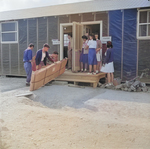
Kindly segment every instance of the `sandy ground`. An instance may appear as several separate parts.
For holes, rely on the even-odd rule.
[[[150,97],[148,93],[130,93],[118,91],[95,89],[88,87],[84,89],[78,88],[70,88],[66,86],[53,85],[42,88],[40,90],[33,92],[35,96],[34,100],[24,97],[15,97],[15,95],[28,92],[28,88],[22,88],[7,92],[0,93],[0,128],[1,132],[0,149],[150,149]],[[6,90],[6,86],[3,84]]]

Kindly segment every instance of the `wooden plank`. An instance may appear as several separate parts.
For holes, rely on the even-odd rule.
[[[19,97],[30,96],[34,94],[31,92],[27,92],[27,93],[16,95],[16,97]]]
[[[101,73],[94,75],[90,75],[86,73],[79,73],[81,72],[77,73],[73,73],[70,71],[65,71],[63,75],[61,76],[67,76],[65,75],[74,76],[91,76],[89,77],[101,76],[105,75],[105,73]]]
[[[73,79],[60,79],[58,78],[55,80],[60,81],[65,81],[78,82],[84,82],[87,83],[85,82],[90,83],[94,83],[98,81],[85,80]]]

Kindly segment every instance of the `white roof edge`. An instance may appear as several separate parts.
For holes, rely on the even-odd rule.
[[[115,10],[127,9],[136,8],[150,7],[150,1],[146,0],[125,0],[127,1],[121,0],[113,0],[109,1],[105,0],[95,0],[97,1],[92,1],[75,3],[59,5],[48,6],[44,7],[28,9],[16,10],[1,12],[0,13],[0,21],[14,20],[32,18],[43,17],[50,16],[54,16],[65,15],[81,13],[94,12],[106,11]]]

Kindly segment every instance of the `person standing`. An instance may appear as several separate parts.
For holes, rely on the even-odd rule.
[[[104,66],[102,66],[101,71],[102,72],[107,73],[108,85],[107,83],[106,87],[113,85],[114,77],[114,73],[113,75],[114,71],[114,62],[113,64],[114,58],[114,51],[113,46],[111,41],[108,41],[107,44],[107,50],[105,54],[106,55],[104,63]]]
[[[101,69],[102,65],[102,45],[101,40],[98,39],[98,35],[96,32],[95,37],[97,44],[96,52],[97,62],[97,68],[96,73],[99,73]]]
[[[27,77],[26,82],[26,86],[30,86],[31,77],[32,73],[32,63],[31,65],[32,59],[32,55],[33,57],[32,51],[34,47],[34,46],[31,42],[28,47],[24,52],[23,60],[24,64],[24,68],[26,72]]]
[[[73,45],[73,41],[72,34],[68,34],[69,43],[68,44],[68,70],[71,69],[72,69],[72,53]]]
[[[48,53],[48,51],[50,47],[46,42],[43,46],[43,48],[37,51],[36,56],[36,60],[35,58],[36,64],[36,70],[42,69],[41,68],[42,66],[46,66],[47,57],[51,62],[54,62],[50,57]]]
[[[92,34],[90,35],[89,36],[90,40],[88,42],[86,49],[90,48],[89,49],[88,58],[89,69],[89,73],[87,74],[92,74],[92,66],[94,67],[94,73],[93,74],[96,74],[96,67],[97,63],[96,54],[96,50],[97,44],[95,40],[92,39],[94,39],[94,35]]]
[[[84,35],[82,36],[83,42],[82,49],[80,57],[81,68],[81,72],[83,72],[83,68],[85,73],[86,72],[88,68],[88,49],[86,49],[87,43],[88,43],[87,38],[88,37]]]

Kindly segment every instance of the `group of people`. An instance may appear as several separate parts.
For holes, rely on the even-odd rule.
[[[102,46],[101,42],[98,38],[98,34],[95,34],[95,36],[91,34],[89,37],[89,38],[85,35],[82,36],[83,42],[82,50],[81,53],[80,58],[81,68],[81,72],[87,72],[88,67],[89,65],[89,73],[87,74],[94,74],[99,73],[101,68],[102,60]],[[93,73],[92,72],[92,65],[93,67]],[[95,41],[94,39],[95,37]]]
[[[35,61],[33,60],[33,56],[32,51],[34,48],[34,44],[31,43],[31,45],[30,43],[28,47],[24,52],[23,60],[24,64],[24,68],[26,72],[27,77],[26,81],[26,85],[29,86],[30,84],[32,72],[34,66],[34,64],[36,68],[34,69],[37,70],[38,70],[47,65],[47,59],[49,59],[49,61],[53,63],[57,61],[58,61],[58,53],[56,51],[52,54],[50,54],[49,55],[48,50],[50,47],[47,43],[44,44],[42,49],[38,50],[36,53],[35,57]]]
[[[82,36],[83,42],[83,43],[80,56],[81,72],[87,72],[89,68],[89,70],[88,74],[92,75],[93,74],[94,75],[100,72],[101,72],[107,73],[108,82],[107,86],[113,85],[114,75],[113,76],[114,69],[113,60],[114,62],[113,46],[111,41],[108,41],[107,44],[107,49],[105,53],[105,56],[103,57],[102,52],[102,44],[100,40],[98,38],[98,34],[92,35],[94,34],[88,35],[90,36],[84,35]],[[55,52],[52,54],[48,54],[48,49],[51,47],[46,43],[44,44],[42,49],[38,50],[36,53],[35,57],[35,61],[33,61],[33,56],[32,51],[34,47],[34,44],[30,43],[28,47],[24,52],[23,63],[24,61],[24,68],[26,72],[27,75],[26,84],[28,87],[30,84],[33,67],[35,64],[35,70],[38,70],[47,65],[47,60],[48,58],[50,62],[54,63],[54,62],[58,61],[58,54],[59,53]],[[68,69],[71,69],[72,65],[72,54],[73,40],[71,34],[69,34],[68,37],[69,41],[68,48]],[[104,61],[103,59],[105,57]]]
[[[113,85],[114,75],[113,76],[114,69],[113,60],[114,62],[113,46],[111,41],[108,41],[107,44],[107,49],[104,56],[102,54],[102,44],[100,40],[98,39],[98,35],[97,32],[94,36],[94,34],[90,34],[88,37],[88,34],[82,36],[83,42],[83,43],[80,56],[80,60],[81,72],[88,72],[89,75],[94,75],[100,72],[108,73],[107,74],[108,82],[107,86]],[[72,36],[70,33],[68,36],[69,41],[68,48],[68,69],[71,69],[72,57],[72,52],[73,46]]]

